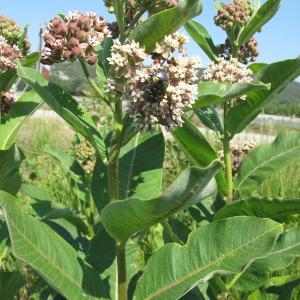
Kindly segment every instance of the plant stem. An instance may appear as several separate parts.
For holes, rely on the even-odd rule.
[[[117,241],[116,248],[117,260],[118,280],[118,300],[127,300],[127,292],[126,273],[126,254],[125,247],[126,243],[118,242]]]
[[[227,131],[226,126],[224,129],[223,148],[224,156],[225,170],[227,185],[227,203],[228,203],[232,202],[233,198],[233,184],[232,167],[231,156],[230,141],[230,137]],[[225,101],[224,106],[224,127],[226,123],[225,121],[227,113],[228,104]]]
[[[110,203],[114,201],[119,200],[119,171],[118,173],[119,165],[119,156],[122,143],[123,122],[122,115],[122,102],[120,98],[115,98],[114,123],[114,130],[111,142],[109,159],[108,164],[108,190]],[[127,298],[126,268],[126,254],[125,252],[126,242],[120,241],[116,241],[117,268],[118,278],[117,287],[118,285],[118,300],[126,300]]]
[[[81,64],[82,68],[86,78],[93,90],[94,90],[101,100],[103,100],[111,109],[111,105],[109,101],[109,100],[105,94],[98,86],[93,79],[89,72],[85,62],[83,58],[80,58],[79,60]]]

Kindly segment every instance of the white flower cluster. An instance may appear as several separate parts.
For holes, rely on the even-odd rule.
[[[240,63],[236,58],[231,58],[227,60],[223,58],[219,58],[218,63],[211,63],[208,67],[203,73],[204,80],[218,82],[229,82],[233,83],[242,82],[250,82],[253,74],[251,70],[247,68],[244,64]]]
[[[13,69],[16,67],[15,60],[20,59],[23,57],[22,52],[16,45],[11,46],[3,36],[0,36],[0,74],[6,70],[7,69]]]
[[[183,124],[182,116],[184,108],[192,106],[196,99],[197,95],[197,85],[193,84],[197,77],[197,72],[200,67],[200,63],[199,59],[182,54],[178,57],[174,57],[176,53],[184,53],[183,45],[188,41],[182,34],[176,33],[165,37],[162,42],[157,44],[152,56],[152,64],[146,67],[143,63],[147,56],[144,49],[138,43],[132,42],[123,46],[116,42],[112,50],[112,56],[109,61],[114,67],[115,77],[122,77],[127,79],[126,84],[121,84],[111,79],[107,85],[107,90],[113,92],[120,92],[126,100],[129,100],[129,113],[138,118],[139,122],[138,126],[141,131],[153,130],[157,124],[162,124],[167,130],[171,130]]]
[[[134,68],[140,65],[147,57],[145,50],[145,48],[140,46],[138,42],[131,41],[127,44],[122,45],[117,39],[112,47],[111,56],[108,60],[110,64],[114,67],[115,75],[118,78],[123,77],[128,78],[131,76],[132,64]]]

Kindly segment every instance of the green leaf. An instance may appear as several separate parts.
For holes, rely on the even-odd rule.
[[[149,200],[142,200],[138,198],[130,198],[125,200],[121,200],[111,203],[104,208],[100,216],[103,225],[109,234],[116,240],[125,240],[134,234],[153,225],[162,221],[182,209],[211,196],[216,192],[213,177],[220,167],[220,162],[214,161],[207,169],[201,169],[194,167],[184,170],[170,187],[159,197]]]
[[[33,52],[29,54],[22,60],[22,63],[21,63],[23,67],[28,67],[32,66],[38,62],[40,58],[40,53],[38,52]]]
[[[111,48],[113,45],[113,39],[111,38],[106,38],[102,44],[102,49],[99,51],[98,56],[99,58],[98,63],[101,67],[104,73],[105,77],[107,77],[111,66],[109,63],[108,58],[111,57]]]
[[[10,89],[15,82],[17,78],[17,76],[15,70],[8,70],[4,72],[0,75],[0,92],[4,92]]]
[[[235,189],[241,191],[256,188],[261,184],[263,180],[282,168],[300,159],[300,132],[287,132],[279,135],[272,144],[266,144],[260,145],[252,150],[245,158],[242,163],[235,181]]]
[[[263,26],[275,15],[278,10],[280,6],[281,0],[267,0],[254,14],[241,31],[237,39],[237,46],[240,46],[247,42],[256,32],[260,31]]]
[[[129,143],[128,143],[122,148],[120,156],[119,174],[120,190],[120,199],[126,199],[130,197],[136,197],[142,199],[151,199],[158,196],[161,192],[163,171],[163,165],[165,149],[163,134],[159,131],[154,133],[137,133]]]
[[[217,61],[219,56],[218,50],[214,44],[212,39],[205,27],[197,22],[193,20],[192,20],[185,23],[184,27],[188,33],[192,38],[201,48],[212,61]]]
[[[209,106],[198,109],[195,110],[195,113],[203,124],[208,128],[220,135],[224,135],[224,129],[222,121],[217,111],[214,106]]]
[[[225,120],[225,126],[229,132],[233,135],[241,132],[254,120],[264,107],[267,104],[272,101],[274,97],[290,84],[294,80],[300,75],[300,57],[297,58],[278,62],[268,65],[255,75],[254,80],[256,81],[260,81],[266,84],[271,83],[271,90],[261,90],[249,94],[246,100],[234,106],[229,110]]]
[[[293,263],[296,257],[299,257],[300,253],[300,229],[292,229],[288,231],[281,234],[278,238],[271,252],[265,257],[254,260],[241,274],[237,274],[238,278],[234,287],[240,290],[249,291],[260,287],[264,285],[268,280],[268,272],[276,271],[281,270],[286,268]]]
[[[234,84],[225,82],[221,83],[208,81],[206,82],[200,82],[198,85],[198,98],[196,102],[193,106],[193,109],[204,107],[209,105],[221,103],[235,99],[248,94],[254,91],[267,90],[271,87],[268,85],[260,82],[244,83],[236,83]]]
[[[214,219],[216,220],[223,219],[235,216],[254,216],[262,218],[269,218],[279,222],[284,222],[289,221],[291,216],[300,214],[300,200],[283,200],[273,199],[273,200],[257,198],[251,198],[246,200],[235,201],[232,203],[227,205],[222,208],[215,214]]]
[[[8,150],[0,151],[0,189],[14,195],[18,192],[21,186],[21,177],[19,171],[20,166],[24,158],[24,154],[21,151],[16,145],[12,145]]]
[[[278,234],[282,232],[282,225],[271,220],[267,219],[259,219],[252,217],[236,217],[228,219],[216,221],[193,231],[189,237],[187,244],[183,246],[174,243],[166,245],[154,254],[149,260],[146,266],[144,273],[138,283],[134,299],[158,299],[171,300],[176,299],[188,292],[191,288],[197,284],[206,282],[214,276],[241,272],[247,264],[256,258],[266,255],[271,251]]]
[[[104,296],[102,289],[104,284],[96,272],[83,261],[74,248],[45,224],[22,212],[20,208],[16,205],[16,200],[11,196],[4,192],[0,192],[0,203],[4,210],[5,220],[8,227],[14,256],[27,264],[46,280],[48,284],[62,295],[68,299],[97,299],[101,296]]]
[[[253,63],[249,65],[248,68],[249,69],[255,74],[257,74],[259,72],[264,68],[268,66],[268,64],[264,63]]]
[[[0,300],[11,300],[15,299],[14,296],[15,296],[19,293],[20,288],[24,286],[26,282],[25,278],[18,272],[16,271],[10,272],[6,272],[0,271]]]
[[[21,95],[17,102],[13,105],[8,115],[5,119],[4,123],[0,124],[0,150],[7,150],[12,146],[15,141],[18,132],[21,126],[39,107],[43,104],[40,97],[33,91],[26,92]]]
[[[129,39],[132,39],[138,42],[146,48],[147,53],[151,53],[154,49],[157,42],[161,41],[165,36],[175,32],[187,21],[192,18],[200,14],[202,10],[202,6],[201,1],[197,0],[183,0],[173,8],[169,9],[163,11],[153,15],[145,20],[142,24],[137,27],[130,36]]]
[[[106,156],[106,150],[104,142],[100,134],[96,129],[94,124],[91,118],[88,114],[69,93],[65,91],[57,85],[48,81],[37,71],[33,69],[22,67],[19,63],[18,65],[17,72],[19,77],[20,77],[33,88],[38,95],[59,115],[78,133],[85,137],[102,155]]]
[[[205,167],[209,165],[212,161],[218,158],[218,156],[216,152],[198,128],[194,126],[191,122],[186,119],[182,127],[178,127],[176,130],[172,131],[172,135],[181,147],[187,156],[194,165],[201,167]],[[227,186],[225,178],[222,171],[219,171],[216,175],[216,179],[218,186],[218,190],[223,194],[227,194]]]

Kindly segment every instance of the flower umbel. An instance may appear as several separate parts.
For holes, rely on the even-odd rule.
[[[9,69],[14,69],[16,66],[15,62],[17,59],[21,59],[23,56],[21,50],[15,45],[13,46],[8,43],[6,39],[2,36],[0,36],[0,74],[5,71]]]
[[[11,89],[11,90],[8,91],[3,93],[0,93],[0,99],[1,115],[3,115],[7,114],[14,103],[15,103],[16,99],[16,95],[15,91]]]
[[[95,49],[96,46],[100,45],[106,37],[110,36],[110,31],[108,25],[102,17],[97,17],[95,13],[89,11],[86,15],[80,12],[77,11],[71,12],[63,18],[59,16],[54,17],[49,23],[45,25],[43,37],[45,44],[41,56],[41,62],[44,64],[52,64],[70,60],[74,60],[79,57],[84,57],[89,64],[95,64],[97,61],[97,55]]]
[[[151,57],[153,62],[148,66],[143,65],[143,61],[146,57],[145,50],[133,41],[129,44],[120,46],[117,42],[115,45],[110,62],[114,67],[115,72],[115,76],[121,80],[111,80],[107,87],[109,91],[120,92],[125,100],[129,100],[129,107],[128,112],[133,116],[137,117],[139,129],[144,131],[149,130],[153,130],[157,124],[162,124],[167,130],[171,130],[183,124],[182,116],[184,107],[190,107],[194,103],[197,96],[197,86],[193,83],[197,78],[197,72],[201,62],[197,58],[185,56],[183,46],[187,41],[186,37],[179,33],[176,33],[166,37],[162,42],[157,44],[155,49]],[[132,60],[126,58],[132,56]],[[176,57],[176,53],[181,54]],[[124,82],[120,76],[123,76]],[[134,43],[135,47],[131,47]]]

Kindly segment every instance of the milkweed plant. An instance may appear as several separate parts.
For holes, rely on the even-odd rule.
[[[212,21],[227,37],[217,45],[201,22],[202,5],[200,0],[105,0],[111,21],[96,13],[77,11],[56,15],[42,27],[42,52],[31,52],[26,27],[22,30],[10,17],[0,16],[0,208],[0,299],[137,299],[264,299],[271,296],[278,300],[287,295],[295,300],[300,277],[287,271],[294,266],[300,251],[300,231],[297,225],[300,208],[300,199],[272,199],[256,196],[255,191],[267,177],[300,159],[300,133],[291,131],[280,134],[273,143],[257,145],[247,141],[241,146],[234,144],[233,138],[244,130],[278,94],[300,75],[300,57],[267,64],[259,62],[259,34],[275,15],[281,4],[281,0],[267,0],[261,5],[253,0],[215,1],[215,17]],[[71,176],[71,183],[78,187],[79,206],[75,208],[56,203],[47,192],[37,185],[24,184],[20,170],[24,157],[21,141],[16,144],[16,138],[25,121],[46,103],[79,137],[73,149],[74,156],[49,146],[45,151],[59,161]],[[72,95],[39,71],[61,63],[61,68],[77,62],[93,92],[92,101],[104,108],[113,121],[105,123],[91,115]],[[189,160],[189,164],[167,188],[163,188],[165,141],[171,139]],[[199,57],[191,57],[185,48],[191,38],[211,61],[204,68]],[[16,91],[16,82],[27,86],[22,93]],[[207,136],[208,131],[217,138],[217,147]],[[189,219],[189,224],[179,217],[183,212]]]

